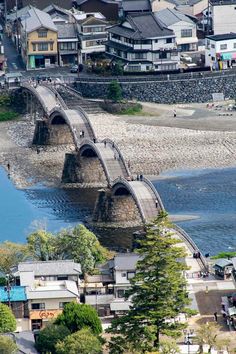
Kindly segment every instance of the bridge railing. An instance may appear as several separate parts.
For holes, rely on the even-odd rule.
[[[49,89],[57,98],[60,103],[62,108],[64,109],[68,109],[67,105],[66,104],[63,99],[58,92],[52,85],[53,84],[42,83],[41,86],[43,86]]]
[[[113,182],[111,187],[113,188],[114,185],[119,183],[124,184],[129,191],[132,195],[140,211],[141,217],[143,222],[145,223],[147,222],[143,208],[139,200],[136,195],[136,194],[131,186],[131,184],[126,179],[122,177],[117,177]]]
[[[60,86],[64,88],[77,96],[79,96],[82,100],[83,96],[82,98],[82,93],[68,85],[69,84],[57,83],[56,82],[56,86]]]
[[[200,256],[201,257],[197,259],[199,260],[201,264],[201,268],[208,271],[208,269],[209,267],[207,262],[206,259],[201,252],[198,247],[192,239],[182,228],[175,224],[173,224],[173,229],[176,230],[183,240],[188,243],[188,244],[194,252],[199,252]]]
[[[143,177],[143,181],[147,184],[154,194],[160,206],[162,211],[166,210],[165,209],[160,196],[153,184],[149,179],[144,176]]]
[[[103,144],[105,142],[111,145],[112,145],[119,155],[119,157],[123,164],[125,168],[126,172],[128,176],[132,176],[131,175],[130,171],[126,163],[122,153],[120,149],[116,143],[110,139],[108,138],[106,138],[102,140]]]
[[[77,107],[76,110],[80,112],[81,116],[84,121],[84,122],[88,124],[92,132],[93,135],[93,139],[94,137],[96,140],[96,135],[94,129],[90,120],[88,116],[84,110],[80,107]]]

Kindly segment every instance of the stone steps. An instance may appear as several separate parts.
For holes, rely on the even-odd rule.
[[[71,109],[77,109],[78,106],[82,108],[86,113],[93,113],[91,114],[97,113],[101,113],[105,111],[100,107],[100,106],[99,102],[92,101],[81,98],[75,94],[74,95],[68,91],[66,91],[66,88],[62,88],[64,89],[58,89],[58,91],[60,95],[63,99],[68,107]]]

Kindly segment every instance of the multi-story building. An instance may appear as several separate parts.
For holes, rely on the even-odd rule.
[[[205,65],[210,66],[213,70],[226,69],[236,64],[236,33],[225,33],[227,34],[212,35],[206,37],[205,58]]]
[[[165,9],[154,13],[155,17],[166,27],[174,31],[176,39],[177,48],[183,51],[196,51],[198,42],[197,33],[196,23],[192,21],[189,17],[178,11],[174,9]]]
[[[179,58],[179,51],[177,50],[176,39],[174,32],[162,25],[152,13],[129,14],[126,19],[121,24],[113,26],[108,29],[109,37],[106,47],[106,52],[108,56],[124,61],[124,69],[127,71],[165,71],[178,69],[180,59]]]
[[[83,62],[89,58],[92,53],[105,53],[105,43],[107,39],[107,32],[106,28],[108,23],[103,19],[99,18],[96,13],[92,14],[87,14],[83,13],[79,19],[77,15],[77,22],[80,44],[80,54],[81,58],[80,61]]]
[[[223,34],[233,32],[235,32],[236,24],[236,0],[210,0],[210,7],[212,22],[212,28],[214,35]]]
[[[109,21],[117,21],[119,16],[119,2],[114,0],[77,0],[78,8],[81,11],[88,13],[94,12],[98,12],[102,13],[105,18]]]
[[[20,44],[22,57],[26,65],[26,69],[32,69],[50,67],[58,65],[57,35],[57,29],[50,16],[46,13],[37,9],[38,8],[31,7],[28,11],[26,15],[21,18],[20,39]]]

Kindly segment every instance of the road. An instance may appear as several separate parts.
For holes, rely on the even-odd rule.
[[[11,72],[25,70],[25,66],[20,55],[17,51],[11,39],[5,34],[3,34],[3,43],[5,52],[5,56],[7,59],[7,64],[8,72]]]

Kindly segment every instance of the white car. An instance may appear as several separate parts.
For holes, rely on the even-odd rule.
[[[181,61],[191,63],[192,62],[192,58],[188,55],[183,53],[183,54],[180,55],[180,59]]]

